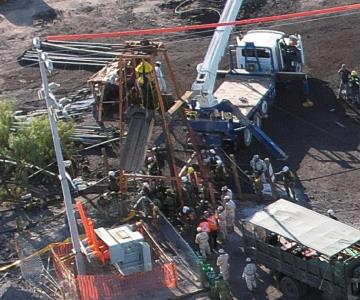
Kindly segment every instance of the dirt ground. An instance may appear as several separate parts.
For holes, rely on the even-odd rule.
[[[346,63],[350,69],[360,69],[360,21],[358,12],[344,15],[320,17],[315,20],[295,20],[261,27],[302,34],[306,55],[306,70],[310,76],[311,99],[315,104],[314,108],[306,109],[301,106],[299,92],[295,90],[282,91],[263,124],[264,130],[290,155],[287,164],[298,173],[299,183],[305,190],[309,198],[311,208],[324,214],[328,208],[333,208],[341,221],[360,228],[358,216],[360,210],[358,180],[360,173],[360,129],[359,117],[353,114],[336,99],[335,92],[338,82],[337,71],[341,63]],[[15,59],[31,46],[31,39],[36,36],[45,37],[52,34],[80,33],[114,31],[131,28],[146,28],[194,23],[216,18],[212,13],[195,18],[187,15],[182,18],[174,14],[173,10],[181,1],[164,1],[94,0],[82,1],[60,0],[8,0],[8,4],[0,5],[0,62],[1,66],[0,83],[0,99],[15,98],[20,106],[32,106],[36,98],[36,92],[40,84],[38,68],[21,68]],[[166,41],[181,91],[189,89],[196,74],[196,65],[201,62],[212,35],[198,34],[184,34],[170,38],[156,37]],[[265,16],[360,2],[356,0],[335,0],[331,1],[319,0],[246,0],[241,17]],[[237,235],[228,247],[232,258],[233,289],[238,299],[252,299],[246,292],[245,284],[240,278],[243,258],[237,247]],[[86,85],[86,80],[92,73],[82,70],[63,71],[55,70],[50,79],[61,84],[64,91],[73,90]],[[264,273],[264,283],[253,299],[284,299]],[[241,166],[246,168],[250,157],[255,151],[266,156],[264,149],[256,144],[237,155]],[[257,27],[249,26],[236,29],[244,31]],[[316,292],[309,299],[321,299]],[[278,169],[284,163],[274,162]],[[242,209],[252,205],[247,204],[240,204]],[[221,8],[219,1],[214,1],[216,7]],[[197,1],[203,5],[210,1]]]

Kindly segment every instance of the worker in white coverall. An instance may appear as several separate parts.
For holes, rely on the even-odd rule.
[[[229,266],[230,268],[229,261],[229,255],[226,253],[225,253],[224,249],[219,249],[218,254],[219,252],[219,255],[217,259],[217,266],[219,267],[219,271],[222,276],[224,280],[228,280],[230,275],[229,274]]]
[[[217,209],[217,219],[219,226],[219,231],[221,235],[222,240],[225,242],[227,238],[227,228],[226,215],[226,211],[225,211],[223,206],[219,206]]]
[[[225,205],[226,218],[227,228],[228,232],[232,232],[234,231],[235,213],[236,205],[234,201],[229,197],[231,196],[226,196],[224,197]]]
[[[229,196],[232,200],[233,196],[233,194],[232,190],[227,187],[228,186],[223,186],[221,189],[221,197],[220,195],[222,205],[224,206],[226,202],[224,199],[225,196]]]
[[[255,263],[253,263],[250,257],[246,258],[246,263],[242,276],[243,279],[245,279],[247,287],[250,290],[248,291],[253,291],[257,286],[256,279],[256,275],[257,267]]]
[[[260,177],[262,184],[267,183],[266,176],[265,178],[265,173],[267,169],[267,167],[264,161],[264,160],[261,159],[259,155],[255,154],[257,155],[253,155],[253,157],[251,161],[250,162],[250,166],[252,167],[253,171],[253,173],[258,175]]]
[[[161,69],[161,63],[160,61],[156,61],[155,64],[155,71],[156,75],[159,85],[160,91],[162,92],[166,92],[167,90],[167,88],[164,76]]]
[[[199,245],[199,249],[202,256],[206,259],[207,257],[207,255],[211,255],[210,247],[209,242],[209,237],[207,232],[201,229],[203,228],[199,227],[198,226],[197,231],[198,232],[195,238],[195,243]]]

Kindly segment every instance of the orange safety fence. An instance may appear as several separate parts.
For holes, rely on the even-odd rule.
[[[152,271],[134,273],[127,276],[123,276],[113,269],[112,273],[84,275],[79,275],[75,277],[74,273],[75,269],[75,261],[72,252],[72,243],[56,244],[51,250],[56,274],[62,287],[64,294],[67,299],[96,300],[124,300],[141,298],[146,299],[148,295],[157,295],[157,293],[164,293],[168,295],[170,289],[176,288],[177,284],[176,264],[165,256],[152,244],[152,249],[156,251],[155,255],[165,263],[158,263],[154,265]],[[149,238],[144,231],[146,241]],[[89,270],[93,268],[89,267]]]
[[[51,249],[51,254],[56,275],[60,285],[62,288],[65,297],[74,300],[78,299],[77,285],[76,280],[74,273],[75,269],[75,260],[72,254],[72,243],[64,243],[62,244],[58,244],[54,245]]]
[[[120,274],[98,275],[81,275],[77,276],[77,281],[81,300],[107,300],[130,299],[135,299],[138,297],[146,297],[146,295],[150,295],[176,286],[176,276],[174,263],[167,263],[161,266],[155,266],[152,271],[135,273],[127,276],[121,276]]]

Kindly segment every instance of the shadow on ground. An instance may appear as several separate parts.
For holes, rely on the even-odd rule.
[[[56,10],[49,6],[45,1],[41,0],[9,0],[6,4],[0,5],[0,14],[12,24],[18,26],[32,26],[34,21],[38,20],[45,21],[51,21],[57,17],[57,13]]]

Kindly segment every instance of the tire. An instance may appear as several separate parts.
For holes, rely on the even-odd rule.
[[[280,281],[280,289],[285,296],[289,299],[293,300],[297,300],[301,299],[303,292],[302,294],[302,289],[300,283],[296,280],[293,279],[286,276],[284,276]]]
[[[245,128],[243,134],[243,142],[244,146],[249,147],[251,145],[252,141],[252,135],[251,131],[247,128]]]
[[[269,106],[268,101],[264,100],[261,104],[261,115],[266,116],[268,112],[269,107],[267,106]]]
[[[253,118],[254,124],[259,128],[261,128],[262,122],[261,116],[258,112],[256,113],[255,114]]]

